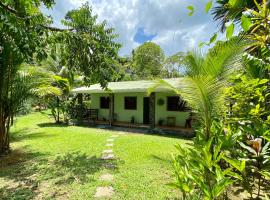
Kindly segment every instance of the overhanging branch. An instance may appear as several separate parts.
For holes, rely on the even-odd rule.
[[[17,15],[15,16],[21,19],[26,19],[30,17],[25,17],[21,16],[19,12],[9,6],[4,4],[0,1],[0,7],[1,7],[7,11],[15,15]],[[71,31],[75,29],[65,29],[54,27],[49,26],[45,25],[39,25],[42,27],[51,31],[61,32],[66,31]]]
[[[68,29],[64,29],[56,27],[47,26],[45,25],[41,25],[42,27],[51,31],[61,32],[66,31],[71,31],[75,29],[72,28]]]
[[[19,15],[19,13],[14,9],[9,6],[4,4],[0,1],[0,7],[1,7],[11,13],[16,14],[14,15]]]

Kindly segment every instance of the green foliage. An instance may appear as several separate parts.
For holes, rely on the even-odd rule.
[[[119,44],[115,42],[116,35],[113,33],[113,29],[106,27],[106,23],[97,23],[97,16],[92,15],[92,10],[88,4],[83,5],[81,8],[68,12],[63,23],[68,29],[61,29],[49,26],[52,22],[52,20],[43,15],[40,9],[42,4],[49,8],[53,5],[54,0],[27,0],[13,1],[5,0],[0,2],[0,36],[0,119],[0,153],[9,149],[9,138],[8,134],[12,116],[15,115],[18,109],[23,103],[27,97],[34,92],[38,96],[56,95],[57,96],[67,93],[69,89],[62,78],[67,78],[69,82],[73,84],[75,76],[74,74],[83,75],[86,85],[99,82],[104,88],[108,81],[115,79],[116,62],[118,55]],[[18,90],[14,93],[15,89],[23,82],[25,83],[28,81],[24,75],[18,73],[19,68],[22,63],[36,63],[41,60],[46,58],[50,53],[52,59],[58,59],[59,66],[63,66],[60,73],[53,77],[55,85],[39,84],[26,84],[27,90]],[[38,88],[29,88],[34,85]],[[64,86],[67,89],[63,90]]]
[[[234,30],[234,23],[231,23],[231,24],[227,26],[226,31],[226,38],[229,39],[233,36]]]
[[[205,129],[205,134],[207,138],[210,138],[210,128],[213,120],[223,115],[225,98],[224,92],[229,82],[229,78],[232,74],[235,68],[241,67],[241,55],[246,47],[247,44],[242,39],[236,38],[224,43],[217,43],[215,47],[209,50],[209,52],[204,56],[198,52],[189,52],[185,57],[183,63],[186,75],[181,81],[181,89],[176,89],[171,85],[161,80],[157,85],[164,85],[171,88],[185,99],[193,110],[197,113],[197,118],[201,124]]]
[[[250,28],[252,26],[252,22],[250,18],[244,15],[242,15],[241,18],[241,25],[244,31],[247,32]]]
[[[189,11],[188,15],[191,16],[194,14],[194,8],[191,4],[190,6],[187,6],[187,8]]]
[[[173,78],[180,77],[182,76],[183,66],[183,61],[185,54],[183,52],[179,52],[175,54],[166,58],[164,64],[164,73],[163,77],[169,78]]]
[[[238,118],[238,120],[244,120],[242,121],[252,120],[253,123],[262,123],[262,119],[269,114],[269,111],[265,110],[265,93],[267,88],[266,84],[268,81],[267,79],[263,79],[255,78],[251,79],[244,75],[234,78],[235,84],[227,89],[227,94],[230,99],[231,105],[231,114],[230,118]]]
[[[146,42],[140,46],[136,49],[135,50],[133,60],[134,64],[135,72],[140,79],[147,79],[157,77],[161,77],[162,73],[163,64],[165,57],[164,53],[160,46],[154,43],[150,42]]]
[[[219,136],[222,126],[218,126],[215,124],[211,127],[212,135],[216,136],[206,142],[202,142],[198,137],[199,142],[194,144],[194,147],[184,148],[179,145],[177,147],[178,151],[178,155],[174,156],[174,162],[176,177],[176,182],[172,185],[180,189],[183,194],[183,199],[194,199],[194,197],[201,199],[217,199],[221,196],[225,195],[225,190],[235,182],[230,178],[232,174],[235,174],[232,169],[223,170],[220,164],[224,156],[223,145],[223,140],[220,139]],[[204,135],[203,131],[196,133],[203,136]],[[245,165],[241,163],[243,169]]]
[[[83,6],[78,9],[70,10],[66,15],[63,24],[74,29],[70,32],[66,33],[61,33],[58,37],[63,38],[64,42],[63,51],[62,55],[64,59],[68,68],[75,71],[83,72],[84,76],[85,84],[88,85],[99,82],[104,88],[107,82],[114,80],[117,76],[116,72],[117,66],[118,51],[120,47],[120,44],[116,43],[114,39],[118,36],[113,33],[115,29],[107,28],[106,22],[97,23],[97,16],[93,14],[92,8],[88,4],[84,4]]]
[[[207,13],[208,13],[212,6],[212,0],[208,1],[205,7],[206,14]]]

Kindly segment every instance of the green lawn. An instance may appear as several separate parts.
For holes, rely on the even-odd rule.
[[[12,153],[5,158],[1,158],[0,173],[0,199],[92,199],[96,189],[99,186],[113,186],[115,193],[111,199],[177,199],[179,192],[166,185],[173,180],[173,170],[171,158],[171,154],[176,152],[174,145],[179,143],[184,145],[190,141],[183,139],[150,135],[125,133],[115,140],[113,149],[116,158],[114,162],[116,169],[110,169],[106,168],[106,162],[100,159],[102,151],[106,149],[106,140],[117,132],[113,131],[90,128],[56,125],[48,115],[44,113],[34,113],[18,119],[12,129]],[[109,182],[100,181],[98,176],[108,172],[114,175],[114,182]]]

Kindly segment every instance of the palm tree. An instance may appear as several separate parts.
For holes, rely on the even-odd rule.
[[[225,0],[220,0],[216,1],[216,6],[213,8],[212,13],[214,20],[218,21],[219,22],[221,31],[224,32],[226,23],[230,21],[235,21],[233,22],[239,23],[241,19],[242,13],[243,12],[248,8],[251,9],[256,9],[256,4],[254,0],[239,0],[235,1]],[[263,0],[257,0],[258,4],[262,3]]]
[[[61,90],[55,87],[51,86],[52,77],[43,70],[37,67],[29,66],[24,65],[20,67],[18,71],[15,73],[14,78],[10,80],[10,86],[6,94],[5,101],[3,105],[2,104],[2,109],[4,109],[6,118],[5,122],[5,126],[2,128],[5,128],[5,133],[6,133],[3,137],[3,146],[5,146],[5,151],[9,150],[9,131],[10,127],[13,123],[13,118],[20,110],[24,104],[26,100],[32,97],[36,97],[45,94],[57,95],[61,95]]]
[[[197,117],[204,130],[206,141],[211,137],[210,127],[215,119],[222,116],[224,109],[224,100],[225,102],[224,89],[228,86],[230,75],[234,73],[236,70],[241,69],[241,64],[242,54],[249,43],[241,38],[233,38],[232,40],[225,42],[219,42],[205,55],[198,51],[188,52],[183,60],[183,63],[185,75],[179,83],[181,89],[177,89],[164,80],[158,80],[154,87],[165,86],[172,89],[184,99],[195,112],[197,112]]]

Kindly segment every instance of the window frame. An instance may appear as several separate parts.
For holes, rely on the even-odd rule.
[[[124,109],[127,110],[137,110],[137,96],[125,96],[124,99]],[[135,101],[135,106],[131,108],[129,107],[131,107],[130,105],[127,109],[127,99],[129,99],[130,98],[134,98],[135,99],[134,103]]]
[[[167,111],[179,112],[183,112],[187,109],[186,107],[182,107],[180,106],[181,102],[185,102],[184,101],[181,97],[177,96],[167,96],[167,100],[166,104],[167,103],[166,107]],[[176,108],[169,107],[170,104],[169,103],[170,99],[169,101],[170,98],[177,98],[178,100],[178,104],[174,107]]]
[[[109,109],[110,107],[110,98],[106,96],[101,96],[100,99],[100,107],[99,105],[100,109]],[[107,100],[105,101],[109,101],[104,104],[104,101],[102,104],[102,99]],[[104,106],[105,105],[107,106]]]

